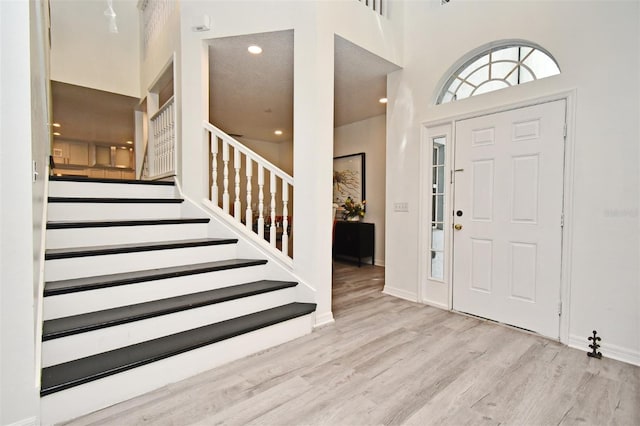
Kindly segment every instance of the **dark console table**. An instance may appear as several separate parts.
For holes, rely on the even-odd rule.
[[[337,221],[335,227],[333,254],[334,257],[344,257],[353,258],[358,260],[359,267],[363,258],[371,258],[371,264],[374,265],[375,243],[375,225],[372,223],[343,221]]]

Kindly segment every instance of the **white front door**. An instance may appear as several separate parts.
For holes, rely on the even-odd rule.
[[[456,123],[454,170],[454,204],[453,309],[537,332],[548,337],[559,338],[559,307],[560,299],[565,111],[565,101],[561,100],[460,121]]]

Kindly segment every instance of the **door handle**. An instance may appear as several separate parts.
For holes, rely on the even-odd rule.
[[[463,228],[462,224],[455,224],[454,227],[455,230],[461,230]]]

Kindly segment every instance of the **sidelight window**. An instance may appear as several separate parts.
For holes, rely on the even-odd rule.
[[[431,219],[430,260],[430,275],[432,279],[444,280],[444,256],[445,204],[445,137],[439,137],[432,140],[432,204]]]

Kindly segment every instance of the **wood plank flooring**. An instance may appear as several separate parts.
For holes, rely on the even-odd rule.
[[[384,283],[384,268],[368,266],[357,267],[336,262],[334,271],[333,310],[336,322],[300,339],[240,360],[73,421],[70,425],[347,425],[605,425],[640,425],[640,368],[608,359],[597,360],[587,357],[584,351],[574,350],[552,341],[485,321],[398,299],[381,293]]]

